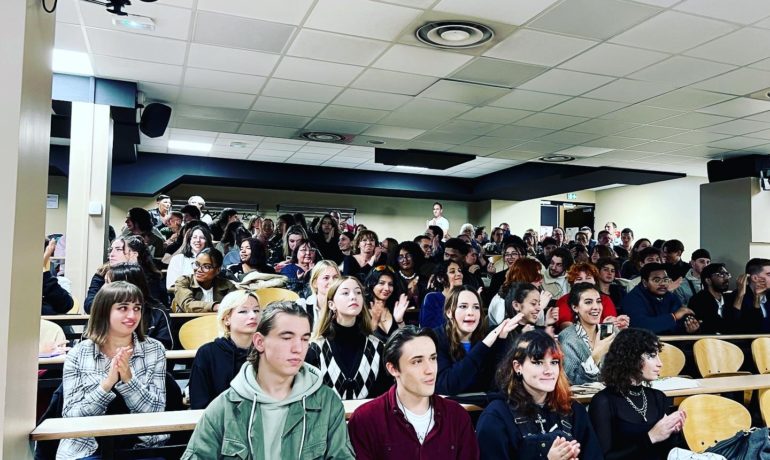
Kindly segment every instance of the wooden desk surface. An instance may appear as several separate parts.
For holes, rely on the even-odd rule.
[[[197,350],[166,350],[166,360],[174,360],[191,359],[195,357]],[[58,356],[45,358],[39,358],[39,365],[46,365],[63,364],[65,360],[66,355],[63,354]]]
[[[193,430],[205,410],[187,410],[156,413],[131,414],[47,419],[34,429],[30,435],[31,439],[35,441],[53,440],[80,437],[90,437],[113,436],[132,434],[158,433]],[[372,399],[343,401],[347,420],[355,409]],[[474,405],[462,404],[467,411],[481,411],[480,407]]]
[[[715,394],[757,389],[770,388],[770,374],[759,374],[755,375],[745,375],[709,378],[703,379],[694,379],[699,383],[699,387],[685,389],[664,391],[668,397],[689,396],[697,394]],[[593,394],[587,395],[573,395],[573,399],[584,404],[591,401]]]
[[[683,335],[659,336],[660,342],[689,341],[696,341],[701,339],[710,338],[730,341],[731,340],[753,340],[762,337],[770,337],[770,334],[723,334],[719,335]]]
[[[55,322],[80,321],[86,321],[90,318],[88,314],[64,314],[62,315],[42,315],[41,318],[47,320]],[[216,315],[216,312],[202,312],[200,313],[170,313],[170,318],[195,318],[205,316]]]

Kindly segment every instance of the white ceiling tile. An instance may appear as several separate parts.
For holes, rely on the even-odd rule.
[[[522,25],[559,0],[510,0],[506,1],[488,0],[477,0],[473,2],[469,2],[465,0],[443,0],[433,7],[433,10],[448,13],[452,13],[456,15],[468,16],[516,25]]]
[[[521,126],[533,127],[551,129],[563,129],[577,124],[586,121],[587,118],[545,113],[538,113],[518,121],[516,123]]]
[[[570,95],[577,96],[614,80],[612,77],[603,76],[558,69],[553,69],[520,86],[521,89]]]
[[[740,68],[730,72],[695,84],[692,86],[702,89],[736,95],[746,95],[768,87],[770,80],[770,72],[745,68]]]
[[[624,103],[605,101],[577,97],[548,109],[547,112],[568,115],[591,117],[596,117],[617,110],[626,106]]]
[[[527,152],[512,150],[506,150],[508,151],[503,151],[492,154],[490,157],[502,159],[515,160],[522,160],[527,161],[539,157],[540,155],[533,152]]]
[[[82,3],[75,0],[59,0],[57,5],[56,14],[57,29],[61,23],[80,24],[80,19],[78,13],[78,8],[77,4]]]
[[[603,43],[562,64],[559,68],[621,77],[668,57],[668,54],[634,48],[608,43]]]
[[[690,131],[688,132],[664,138],[666,141],[689,144],[694,144],[699,145],[724,139],[730,136],[728,135],[698,131]]]
[[[339,153],[345,146],[338,144],[323,144],[320,146],[314,144],[318,143],[312,143],[312,145],[309,143],[308,145],[304,146],[297,151],[297,153],[305,153],[322,154],[330,157]]]
[[[183,68],[179,66],[125,59],[110,56],[94,55],[93,60],[94,69],[97,76],[115,78],[123,80],[145,82],[160,83],[170,85],[179,85],[181,81]]]
[[[307,142],[299,143],[294,143],[290,144],[281,142],[271,142],[271,139],[265,139],[260,145],[257,151],[268,150],[273,151],[272,155],[278,155],[277,151],[278,152],[289,152],[292,153],[298,151]],[[285,156],[290,156],[288,153]]]
[[[221,152],[211,151],[208,156],[212,158],[231,159],[240,160],[244,160],[249,159],[250,153]]]
[[[541,155],[550,154],[567,149],[567,145],[560,143],[536,141],[529,141],[515,146],[516,151],[535,153]]]
[[[750,98],[735,98],[735,99],[699,109],[698,112],[734,117],[738,118],[765,112],[770,110],[770,101],[763,101]]]
[[[232,109],[216,107],[196,106],[181,104],[176,104],[173,108],[173,113],[174,117],[178,116],[182,117],[212,119],[235,122],[239,122],[243,121],[247,114],[247,110]]]
[[[330,105],[317,116],[329,119],[352,121],[357,121],[365,123],[375,123],[385,116],[389,112],[382,110],[376,110],[365,108],[350,107],[334,105]]]
[[[560,153],[559,154],[583,158],[588,157],[592,157],[614,150],[609,148],[603,148],[580,146],[575,146],[557,152]]]
[[[268,96],[289,99],[295,99],[312,102],[330,102],[339,93],[342,88],[334,86],[270,78],[263,89],[262,94]]]
[[[134,2],[129,9],[131,14],[149,17],[155,21],[156,27],[154,31],[134,30],[132,33],[185,40],[189,39],[190,28],[192,13],[190,9],[176,7],[167,5],[162,2]],[[83,26],[114,30],[118,28],[112,24],[113,15],[105,12],[104,6],[85,2],[78,2],[83,18]]]
[[[768,122],[770,123],[770,112],[763,112],[746,118],[757,121]]]
[[[725,123],[712,126],[702,129],[705,131],[726,134],[742,135],[759,131],[770,128],[770,124],[746,119],[739,120],[736,120]]]
[[[340,105],[383,110],[395,110],[414,98],[405,95],[389,93],[385,93],[355,89],[346,89],[335,99],[334,103]]]
[[[529,25],[534,28],[596,39],[607,39],[628,28],[659,12],[659,8],[613,0],[574,0],[564,2],[553,8]]]
[[[488,123],[465,120],[452,120],[434,129],[435,132],[450,133],[473,134],[477,136],[483,135],[492,130],[499,128],[501,124]]]
[[[754,63],[749,66],[752,68],[762,70],[770,70],[770,59],[765,59]]]
[[[493,106],[517,109],[539,111],[555,105],[571,98],[567,96],[515,89],[508,94],[488,104]]]
[[[760,139],[738,136],[722,140],[709,142],[708,145],[712,147],[728,149],[746,149],[768,143],[766,139]]]
[[[725,2],[718,0],[687,0],[677,5],[674,9],[683,11],[703,16],[707,16],[726,21],[734,22],[742,24],[749,24],[755,22],[759,18],[763,18],[770,15],[770,4],[762,0],[734,0],[729,2]]]
[[[287,138],[294,137],[298,131],[293,128],[280,127],[260,125],[250,124],[244,123],[241,127],[238,132],[242,134],[276,137],[283,137]]]
[[[531,30],[521,29],[499,43],[485,53],[484,55],[496,58],[548,66],[554,66],[574,56],[596,44],[595,41],[587,40]]]
[[[192,43],[189,50],[187,65],[191,67],[196,67],[247,74],[267,76],[272,72],[278,60],[279,55],[248,50],[244,50]]]
[[[525,82],[546,71],[548,67],[485,57],[477,57],[464,66],[459,70],[450,75],[450,79],[461,81],[513,88],[520,85]]]
[[[682,114],[684,112],[640,105],[634,105],[606,115],[603,118],[634,123],[647,123]]]
[[[343,168],[353,168],[359,163],[342,162],[336,161],[332,161],[335,159],[331,159],[323,163],[322,166],[328,167]]]
[[[454,132],[455,133],[447,132],[434,132],[430,131],[416,138],[417,141],[428,142],[447,143],[455,145],[464,143],[477,137],[477,135],[473,134]]]
[[[744,28],[686,52],[687,55],[738,65],[746,65],[770,57],[770,30],[754,28]]]
[[[658,126],[641,126],[620,133],[617,135],[624,137],[643,139],[655,140],[683,133],[685,132],[685,130]]]
[[[699,81],[733,70],[735,66],[705,60],[679,56],[673,57],[632,74],[628,77],[642,80],[664,82],[679,86],[687,85]]]
[[[187,47],[187,43],[182,41],[142,35],[119,31],[90,28],[86,28],[92,53],[118,57],[176,65],[183,65]]]
[[[257,2],[250,0],[229,0],[225,1],[217,0],[198,0],[197,7],[198,10],[219,12],[233,15],[297,25],[300,24],[314,0],[261,0]]]
[[[497,99],[510,91],[508,89],[492,87],[486,85],[446,80],[439,80],[435,84],[428,88],[419,95],[420,97],[478,105],[482,105],[491,100]]]
[[[370,124],[339,120],[335,120],[316,118],[307,125],[304,129],[306,131],[316,131],[329,132],[343,134],[359,134],[369,128]]]
[[[316,3],[310,15],[305,21],[304,26],[310,28],[323,30],[390,41],[395,39],[404,29],[421,14],[421,10],[363,0],[352,2],[348,0],[325,0]]]
[[[374,125],[367,129],[364,133],[367,136],[375,138],[380,137],[410,140],[424,133],[425,130],[401,127],[380,125]]]
[[[731,96],[689,88],[681,88],[646,101],[645,104],[650,106],[668,108],[680,110],[694,110],[734,98]]]
[[[205,143],[213,143],[213,141],[218,135],[218,133],[195,130],[175,128],[171,128],[169,131],[169,139]]]
[[[396,44],[378,59],[372,66],[376,68],[398,71],[403,71],[405,67],[405,63],[410,63],[407,67],[410,72],[423,75],[427,75],[439,77],[443,77],[448,75],[473,58],[472,56],[412,46]]]
[[[645,152],[626,150],[612,150],[614,151],[607,152],[600,155],[595,158],[605,161],[619,160],[622,161],[630,161],[642,159],[650,156],[650,152]]]
[[[420,8],[427,9],[437,1],[435,0],[374,0],[376,1],[391,4],[406,6],[414,8]]]
[[[549,134],[538,139],[538,141],[554,142],[564,144],[581,144],[598,138],[600,136],[593,134],[572,132],[568,131],[559,131]]]
[[[492,107],[480,107],[471,110],[461,115],[459,118],[466,120],[494,123],[498,123],[505,124],[512,123],[520,119],[532,114],[532,112],[520,110]]]
[[[509,126],[504,126],[488,133],[488,136],[499,137],[510,139],[516,139],[525,140],[539,138],[554,131],[550,129],[532,127],[513,125],[507,125]]]
[[[381,120],[380,123],[388,125],[419,128],[420,129],[429,129],[434,127],[471,109],[469,105],[452,102],[420,98],[411,101]]]
[[[203,106],[222,107],[238,109],[246,109],[250,108],[255,99],[254,95],[196,88],[188,88],[186,87],[182,89],[179,99],[179,102],[186,104]]]
[[[364,89],[408,95],[417,95],[438,80],[434,77],[370,68],[365,70],[350,86],[354,88]]]
[[[355,65],[366,66],[373,62],[375,58],[381,54],[389,44],[385,42],[307,29],[302,29],[296,37],[288,51],[287,55]]]
[[[502,149],[506,149],[514,146],[517,142],[502,137],[480,136],[465,143],[464,145],[475,147],[493,148]]]
[[[612,42],[673,53],[678,53],[701,44],[737,29],[738,27],[722,22],[673,11],[666,11],[636,26],[613,38]]]
[[[638,151],[654,153],[666,153],[675,151],[690,147],[691,146],[687,144],[683,144],[660,141],[656,141],[652,142],[644,143],[633,147],[634,150]]]
[[[87,52],[87,48],[82,29],[79,25],[60,22],[57,21],[55,29],[55,35],[54,48],[81,52]],[[57,9],[57,13],[60,12],[62,3],[59,3],[59,7]]]
[[[140,152],[159,153],[168,153],[168,149],[166,147],[158,146],[149,146],[141,144],[137,146],[137,150]]]
[[[252,94],[258,94],[266,81],[266,78],[259,76],[218,71],[206,69],[192,68],[188,68],[185,72],[183,85],[193,87],[211,89],[227,88],[229,91]]]
[[[306,125],[311,119],[310,117],[305,117],[293,115],[264,112],[252,111],[248,115],[245,121],[252,124],[276,126],[295,128],[300,128]]]
[[[637,125],[632,123],[614,120],[598,119],[593,119],[577,125],[570,127],[569,130],[579,132],[606,135],[608,135],[616,133],[636,127]]]
[[[631,103],[635,103],[661,94],[669,91],[673,89],[672,85],[665,83],[658,83],[644,82],[627,79],[619,79],[602,87],[585,94],[586,97]]]
[[[274,53],[280,53],[284,51],[296,28],[290,25],[211,12],[197,11],[196,24],[193,37],[194,42],[233,48],[253,50]]]
[[[657,121],[652,124],[656,125],[676,128],[689,129],[697,129],[717,124],[726,122],[731,120],[731,118],[707,114],[691,112]]]
[[[260,96],[254,104],[253,109],[268,112],[280,113],[292,115],[308,116],[313,117],[324,108],[326,104],[312,102],[292,100],[276,98],[264,96]]]
[[[618,149],[626,149],[647,142],[646,140],[632,138],[628,138],[616,136],[607,136],[583,143],[585,146]]]
[[[688,148],[676,151],[675,154],[678,156],[701,157],[702,158],[708,157],[712,157],[720,154],[726,151],[725,149],[708,147],[706,146],[694,146]]]
[[[500,150],[501,149],[495,148],[490,148],[476,147],[465,145],[459,145],[451,148],[447,152],[455,153],[459,153],[472,155],[476,155],[480,157],[485,157]],[[485,173],[494,172],[498,171],[505,168],[496,166],[492,166],[485,169],[481,168],[477,170]]]
[[[300,58],[288,57],[283,58],[273,74],[275,78],[304,81],[323,84],[342,86],[347,86],[363,69],[362,67]]]

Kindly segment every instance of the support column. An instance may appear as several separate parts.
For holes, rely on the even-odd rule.
[[[3,64],[0,81],[0,137],[3,143],[3,159],[0,171],[0,213],[4,221],[0,228],[0,248],[4,261],[0,266],[0,433],[0,457],[6,459],[33,459],[28,436],[35,425],[35,408],[42,271],[42,256],[45,227],[45,212],[50,134],[51,96],[51,56],[54,39],[54,15],[43,12],[40,0],[0,1],[0,15],[4,20],[4,26],[0,33],[0,60]]]
[[[81,304],[84,300],[91,277],[104,262],[109,220],[109,198],[112,154],[112,125],[109,106],[84,102],[73,102],[69,168],[67,224],[66,232],[67,244],[66,276],[72,281],[72,293]]]

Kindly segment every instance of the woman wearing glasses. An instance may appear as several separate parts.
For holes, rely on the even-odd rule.
[[[498,293],[505,281],[507,273],[514,262],[526,254],[526,243],[515,235],[511,240],[504,244],[502,251],[503,260],[505,269],[493,274],[488,288],[485,288],[482,292],[485,302],[489,305],[496,293]]]
[[[606,460],[624,459],[633,460],[659,460],[666,459],[670,450],[680,443],[679,435],[686,418],[685,412],[680,410],[666,415],[670,402],[663,392],[649,387],[649,383],[658,378],[662,365],[659,355],[661,344],[657,337],[648,330],[630,328],[619,332],[604,359],[601,376],[606,388],[595,395],[592,399],[589,410],[590,417]]]
[[[218,276],[221,270],[223,259],[221,252],[213,248],[205,248],[198,254],[193,265],[193,274],[180,276],[175,283],[175,296],[171,308],[176,311],[193,313],[217,311],[220,303],[227,294],[237,289],[229,280]]]
[[[283,268],[280,273],[288,277],[287,288],[295,292],[304,298],[308,296],[306,290],[310,272],[314,266],[316,261],[317,250],[315,245],[312,241],[304,240],[300,240],[296,243],[291,256],[290,263]]]
[[[189,231],[185,230],[185,234],[182,252],[173,256],[170,261],[168,267],[166,281],[167,290],[171,290],[180,276],[193,274],[193,265],[198,254],[204,249],[213,247],[211,235],[208,229],[204,226],[194,226]]]
[[[397,267],[396,272],[398,276],[395,284],[401,284],[401,289],[407,296],[409,303],[416,306],[420,305],[425,294],[427,279],[426,277],[420,277],[419,274],[423,264],[426,260],[419,245],[412,241],[406,241],[399,244],[397,248],[397,257],[396,262],[393,266]]]
[[[404,315],[409,302],[396,283],[395,274],[388,266],[378,266],[371,271],[365,282],[367,300],[370,311],[373,334],[384,343],[395,331],[404,326]]]

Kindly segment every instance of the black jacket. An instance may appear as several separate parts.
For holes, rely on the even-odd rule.
[[[52,275],[49,271],[44,271],[43,276],[41,315],[48,315],[66,314],[73,306],[73,299],[67,291],[59,285],[57,278]]]
[[[169,305],[168,292],[164,283],[160,275],[145,272],[145,277],[150,295],[167,308]],[[83,305],[86,313],[90,314],[91,308],[95,297],[98,292],[105,283],[105,277],[96,272],[92,278],[88,289],[86,298]]]
[[[230,387],[230,383],[246,360],[249,350],[238,348],[233,341],[228,338],[218,338],[213,341],[202,346],[197,351],[190,374],[189,387],[190,400],[192,409],[205,409],[211,401]]]

